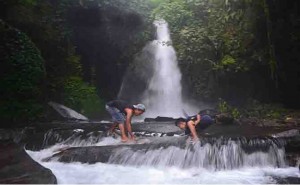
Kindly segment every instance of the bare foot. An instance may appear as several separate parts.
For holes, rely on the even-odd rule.
[[[122,137],[121,140],[121,142],[127,142],[128,141],[128,137]]]

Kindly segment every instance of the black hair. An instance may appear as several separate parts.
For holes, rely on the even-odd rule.
[[[175,122],[175,126],[179,126],[177,125],[181,122],[186,122],[186,119],[182,118],[178,118]]]

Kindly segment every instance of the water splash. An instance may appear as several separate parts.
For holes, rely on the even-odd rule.
[[[285,167],[285,151],[282,145],[284,144],[277,141],[279,140],[263,139],[255,139],[251,140],[239,139],[235,140],[229,139],[220,139],[205,141],[200,141],[200,142],[188,145],[184,149],[176,146],[163,147],[156,149],[152,149],[148,150],[146,149],[135,151],[128,148],[122,148],[114,152],[109,160],[109,163],[140,167],[139,166],[171,167],[186,168],[203,168],[213,170],[229,170],[244,167]]]
[[[81,183],[90,184],[94,183],[101,184],[101,183],[108,184],[116,183],[145,184],[180,184],[211,184],[259,184],[276,183],[278,178],[295,177],[300,177],[298,168],[294,167],[285,167],[283,162],[284,156],[284,151],[280,140],[266,139],[246,139],[241,138],[236,140],[218,138],[205,140],[194,148],[192,147],[188,148],[174,147],[162,148],[155,150],[138,151],[134,152],[129,150],[123,152],[120,161],[116,161],[112,164],[97,163],[95,164],[84,164],[76,162],[71,163],[51,162],[43,162],[42,159],[51,155],[56,152],[60,145],[56,145],[50,148],[35,152],[31,151],[27,151],[32,158],[44,166],[52,170],[57,178],[59,184],[76,184]],[[105,139],[96,145],[106,145],[112,142]],[[124,158],[128,158],[133,155],[131,160],[125,162]],[[116,160],[117,154],[110,160]],[[212,167],[217,164],[218,168]],[[137,161],[132,161],[135,157]],[[123,160],[125,165],[121,165]],[[142,155],[146,155],[144,159]]]

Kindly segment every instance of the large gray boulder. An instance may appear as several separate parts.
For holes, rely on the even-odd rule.
[[[0,183],[3,184],[56,184],[57,182],[56,178],[52,172],[48,169],[42,166],[38,163],[28,156],[23,147],[12,142],[6,141],[8,142],[1,141],[0,146]]]

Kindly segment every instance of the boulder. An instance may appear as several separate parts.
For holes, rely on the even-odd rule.
[[[159,116],[155,118],[145,118],[144,121],[147,122],[173,122],[177,119],[170,117],[163,117]]]
[[[144,122],[155,122],[155,118],[146,118],[145,117]]]
[[[74,162],[90,163],[91,164],[99,162],[105,163],[109,161],[110,156],[118,150],[122,148],[129,148],[134,151],[141,150],[153,150],[164,147],[163,148],[171,146],[179,146],[183,147],[186,142],[186,137],[163,137],[165,138],[153,139],[151,143],[139,144],[122,144],[118,145],[100,146],[77,147],[72,147],[63,149],[58,153],[51,156],[42,160],[46,162],[51,161],[58,161],[67,163]]]
[[[45,168],[31,158],[25,151],[23,147],[12,142],[8,141],[1,141],[0,146],[0,183],[3,184],[56,184],[57,182],[56,178],[53,173],[49,169]]]
[[[212,109],[203,109],[205,110],[202,110],[198,113],[201,115],[208,115],[212,117],[213,118],[215,118],[218,114],[219,116],[220,112],[216,110]]]
[[[168,147],[174,146],[193,151],[193,145],[187,145],[186,137],[162,137],[158,138],[149,138],[149,142],[142,144],[124,144],[108,146],[100,146],[78,147],[74,147],[63,149],[58,153],[43,160],[46,161],[57,161],[69,163],[70,162],[95,163],[100,162],[104,163],[109,162],[110,155],[118,153],[118,151],[123,150],[129,149],[133,151],[138,151],[145,152]],[[203,146],[207,144],[214,145],[213,149],[214,148],[221,148],[225,145],[234,141],[240,144],[242,149],[247,153],[252,153],[258,151],[268,152],[275,143],[279,148],[284,147],[285,142],[281,139],[276,138],[245,138],[245,137],[227,138],[201,137],[199,145]],[[211,155],[217,155],[216,153]]]
[[[232,117],[233,116],[227,113],[221,113],[223,114],[219,114],[215,116],[216,122],[216,123],[226,125],[234,124],[236,123],[234,118]]]
[[[300,136],[299,130],[297,129],[290,129],[292,130],[285,131],[271,135],[274,137],[293,137]]]
[[[298,177],[284,177],[286,178],[272,177],[276,180],[276,184],[300,184],[300,178]]]

